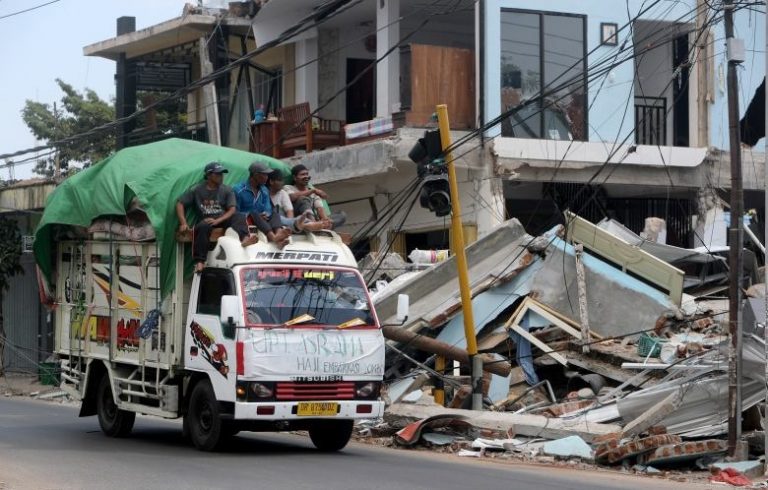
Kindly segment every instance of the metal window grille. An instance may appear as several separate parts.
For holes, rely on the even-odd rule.
[[[34,235],[25,235],[21,237],[22,253],[32,253],[33,249],[34,239],[35,239]]]

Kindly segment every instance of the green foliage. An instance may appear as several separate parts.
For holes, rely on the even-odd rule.
[[[23,272],[20,262],[21,252],[21,236],[17,225],[14,221],[4,218],[0,218],[0,375],[4,374],[5,357],[4,356],[5,341],[6,335],[4,325],[4,317],[2,308],[3,300],[3,293],[9,288],[12,277]]]
[[[86,89],[81,93],[60,79],[55,79],[64,94],[54,114],[53,105],[27,100],[22,111],[22,118],[36,138],[49,143],[86,132],[98,126],[114,121],[115,117],[114,105],[101,99],[93,90]],[[115,150],[115,136],[113,131],[106,131],[57,146],[59,150],[59,167],[64,172],[74,163],[79,163],[86,167],[105,158]],[[35,169],[36,174],[53,176],[55,162],[54,155],[39,161]]]
[[[187,102],[186,97],[181,97],[177,99],[171,99],[162,103],[145,113],[138,116],[136,120],[136,127],[138,130],[145,129],[155,129],[166,130],[184,128],[187,123]],[[141,110],[150,105],[165,98],[168,94],[162,92],[148,91],[139,91],[137,94],[137,109]]]
[[[22,272],[22,268],[20,264],[21,250],[21,236],[17,225],[14,221],[4,218],[0,218],[0,298],[2,297],[2,293],[7,290],[11,282],[12,277]]]

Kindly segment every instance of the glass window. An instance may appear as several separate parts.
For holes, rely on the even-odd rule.
[[[235,294],[235,285],[233,276],[230,270],[210,268],[202,270],[198,295],[197,313],[202,314],[220,316],[221,296]]]
[[[586,58],[584,32],[585,17],[568,15],[538,13],[502,10],[501,17],[501,107],[503,112],[517,107],[521,108],[502,122],[502,135],[527,138],[562,139],[586,140],[586,89],[585,76]],[[547,94],[545,99],[523,104],[539,97],[543,93]]]
[[[355,272],[318,268],[251,268],[243,271],[242,277],[246,311],[246,321],[248,325],[291,325],[299,328],[303,326],[342,326],[349,327],[375,325],[365,285],[359,275]]]

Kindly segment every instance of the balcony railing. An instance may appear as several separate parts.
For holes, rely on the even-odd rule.
[[[666,97],[635,97],[635,140],[636,144],[649,145],[667,145],[666,136],[667,129],[666,122]]]

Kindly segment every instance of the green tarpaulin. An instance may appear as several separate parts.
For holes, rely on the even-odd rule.
[[[176,258],[175,232],[178,227],[175,206],[178,197],[189,188],[203,180],[203,167],[213,160],[221,162],[228,170],[224,182],[231,186],[247,178],[249,165],[257,160],[273,168],[282,170],[290,183],[290,167],[278,160],[258,154],[182,139],[168,139],[159,142],[123,149],[101,162],[63,181],[49,197],[40,223],[35,233],[34,254],[41,271],[50,283],[54,247],[52,231],[54,225],[72,225],[88,227],[96,217],[108,215],[125,215],[128,204],[136,197],[147,215],[155,231],[161,258],[161,284],[164,297],[173,290]]]

